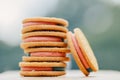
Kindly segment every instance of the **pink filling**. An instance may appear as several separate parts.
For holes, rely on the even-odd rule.
[[[31,70],[40,71],[52,71],[54,69],[51,67],[32,67],[28,66],[30,67],[27,66],[25,67],[21,67],[21,70],[24,71],[33,71]]]
[[[85,59],[85,58],[81,51],[77,41],[75,37],[72,33],[70,33],[72,38],[72,40],[74,44],[74,46],[80,59],[82,63],[86,69],[90,68],[86,60]]]
[[[57,25],[55,23],[51,22],[47,22],[39,21],[41,22],[36,21],[32,22],[33,21],[25,23],[24,22],[23,27],[35,25]]]
[[[51,37],[43,36],[45,37],[39,36],[40,37],[35,36],[37,37],[29,37],[25,39],[24,38],[24,42],[62,42],[62,39],[57,37]]]
[[[37,56],[42,57],[65,57],[65,53],[55,52],[31,52],[30,54],[32,55],[30,56],[39,57]]]

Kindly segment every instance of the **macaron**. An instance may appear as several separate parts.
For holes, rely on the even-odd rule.
[[[87,39],[84,34],[79,28],[75,28],[74,31],[74,33],[73,33],[69,31],[67,34],[68,45],[69,45],[71,52],[77,64],[80,69],[84,74],[86,76],[87,76],[91,73],[90,72],[94,71],[94,72],[98,71],[99,67],[98,69],[98,64],[95,56],[93,52]]]
[[[21,68],[20,74],[23,76],[35,77],[36,76],[60,76],[65,74],[65,71],[66,63],[62,62],[20,62],[19,65]]]

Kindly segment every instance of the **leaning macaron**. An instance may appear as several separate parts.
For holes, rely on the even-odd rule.
[[[74,35],[72,32],[68,32],[67,34],[68,44],[70,47],[70,49],[76,62],[78,66],[85,75],[88,76],[91,71],[95,71],[94,72],[98,71],[99,67],[98,69],[98,64],[94,54],[86,38],[84,34],[79,28],[75,28],[74,31]]]

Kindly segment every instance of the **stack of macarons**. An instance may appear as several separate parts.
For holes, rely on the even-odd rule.
[[[69,59],[70,58],[66,57],[66,53],[68,53],[71,51],[72,54],[78,66],[85,76],[88,76],[93,70],[94,72],[98,71],[98,64],[95,56],[84,34],[79,28],[75,28],[73,33],[67,29],[68,23],[66,20],[58,18],[38,17],[40,18],[28,18],[24,20],[23,19],[22,37],[23,42],[21,44],[21,48],[25,50],[23,51],[28,54],[27,56],[23,56],[23,62],[20,62],[19,65],[21,69],[20,74],[23,76],[60,76],[65,74],[66,61],[69,61]],[[68,50],[67,45],[68,43],[69,48]],[[66,42],[67,40],[67,44]]]
[[[70,58],[66,57],[66,53],[69,53],[70,50],[67,47],[67,42],[66,44],[65,40],[67,36],[68,28],[67,30],[68,22],[66,20],[58,18],[40,17],[38,18],[28,18],[23,20],[22,36],[22,40],[21,47],[27,55],[22,58],[23,61],[19,63],[19,65],[21,69],[20,74],[23,76],[60,76],[65,74],[66,63],[64,62],[69,61],[69,59]]]

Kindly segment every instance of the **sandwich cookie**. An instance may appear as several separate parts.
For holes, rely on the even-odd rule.
[[[68,32],[67,34],[68,44],[70,47],[70,49],[76,62],[78,66],[85,75],[88,76],[91,71],[96,71],[94,72],[98,71],[98,64],[93,52],[85,36],[82,31],[78,28],[75,28],[74,31],[74,35],[72,32]]]
[[[19,65],[21,68],[20,74],[23,76],[60,76],[65,74],[65,70],[64,72],[66,65],[64,62],[20,62]]]

